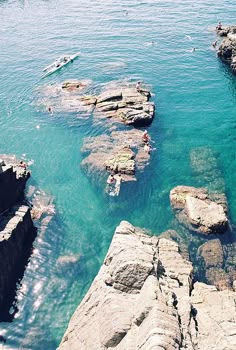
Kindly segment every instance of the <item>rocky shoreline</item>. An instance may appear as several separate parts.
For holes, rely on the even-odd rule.
[[[86,295],[71,320],[58,350],[88,350],[110,349],[125,350],[144,349],[211,349],[221,350],[225,348],[232,350],[236,344],[236,338],[232,329],[236,324],[236,316],[230,314],[236,300],[236,279],[235,260],[236,244],[227,245],[218,237],[223,234],[228,235],[232,233],[223,177],[218,168],[215,152],[209,148],[193,149],[190,155],[191,167],[196,176],[206,179],[206,187],[178,186],[170,190],[170,203],[176,221],[196,245],[194,252],[179,233],[173,230],[166,231],[160,237],[147,235],[144,231],[124,221],[117,228],[103,265]],[[145,88],[142,93],[134,84],[124,84],[116,82],[101,89],[99,93],[94,93],[91,85],[75,80],[65,82],[55,89],[53,111],[79,112],[82,118],[92,118],[93,122],[103,126],[105,132],[95,136],[85,137],[81,151],[83,158],[81,166],[88,177],[98,186],[102,187],[107,180],[106,193],[112,195],[119,195],[114,192],[109,192],[109,179],[112,174],[122,176],[122,182],[137,181],[139,173],[145,170],[150,161],[152,148],[148,151],[144,148],[152,141],[149,135],[138,127],[150,126],[154,118],[155,106],[150,100],[151,92]],[[195,282],[194,273],[207,284]],[[195,270],[190,260],[199,264]],[[218,337],[214,337],[216,328]],[[224,307],[225,315],[221,314]]]
[[[217,53],[219,58],[224,62],[229,65],[233,72],[236,73],[236,26],[227,26],[217,30],[217,34],[222,37],[223,37],[223,39],[220,45]]]
[[[235,332],[236,322],[235,304],[236,300],[236,285],[234,281],[234,290],[219,291],[213,286],[193,281],[193,266],[186,258],[181,255],[178,244],[172,240],[164,238],[165,233],[159,237],[146,235],[144,231],[124,221],[117,228],[107,255],[99,272],[86,295],[72,317],[58,350],[95,350],[114,349],[125,350],[138,349],[143,350],[154,349],[196,349],[233,350],[236,346],[236,336]]]
[[[36,230],[31,219],[30,206],[26,204],[24,194],[26,183],[30,175],[26,165],[22,162],[18,161],[14,156],[4,155],[0,155],[0,213],[0,268],[1,272],[0,283],[0,306],[1,310],[0,319],[6,321],[11,320],[15,313],[9,314],[9,310],[15,297],[16,283],[22,276],[32,249],[32,244],[36,236]]]

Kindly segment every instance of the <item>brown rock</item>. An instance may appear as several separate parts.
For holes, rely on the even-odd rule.
[[[219,239],[215,239],[208,241],[199,247],[198,252],[199,255],[204,259],[205,265],[207,269],[211,267],[220,267],[220,269],[223,265],[224,259],[223,249],[221,243]]]
[[[178,186],[171,190],[170,195],[170,199],[172,207],[176,212],[178,219],[189,228],[198,232],[206,234],[220,232],[225,232],[228,228],[228,219],[226,215],[227,207],[226,201],[224,195],[210,195],[206,189],[202,188],[197,188],[185,186]]]

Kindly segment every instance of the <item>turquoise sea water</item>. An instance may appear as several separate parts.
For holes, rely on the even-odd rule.
[[[34,250],[17,296],[18,311],[12,323],[1,323],[1,333],[7,340],[4,348],[15,349],[53,350],[57,347],[73,312],[90,285],[102,262],[109,246],[115,228],[121,220],[127,220],[135,225],[147,228],[156,234],[176,226],[169,204],[169,190],[177,185],[209,186],[226,191],[232,223],[236,224],[236,181],[235,177],[236,109],[236,79],[231,73],[217,58],[210,44],[215,40],[214,27],[219,20],[226,24],[235,24],[235,0],[214,1],[122,0],[14,1],[0,0],[0,48],[1,76],[0,99],[0,153],[26,154],[27,159],[33,159],[31,183],[53,196],[56,207],[56,214],[45,232],[38,236],[34,244]],[[102,131],[89,120],[83,121],[75,115],[57,114],[52,116],[35,105],[39,87],[45,84],[59,83],[69,78],[90,79],[96,84],[104,84],[117,79],[141,80],[151,85],[156,107],[156,117],[149,131],[157,149],[152,155],[150,164],[137,183],[125,185],[117,199],[107,198],[86,176],[80,168],[82,157],[80,150],[85,136],[96,135]],[[74,53],[81,50],[81,57],[65,68],[44,80],[40,80],[42,69],[60,55]],[[56,263],[58,258],[66,255],[80,256],[79,263],[64,267]],[[209,177],[203,175],[208,163],[207,147],[214,152],[214,166]],[[193,152],[204,159],[202,172],[196,172],[191,162]],[[196,51],[190,52],[194,46]]]

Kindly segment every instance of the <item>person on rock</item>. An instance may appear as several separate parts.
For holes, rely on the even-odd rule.
[[[107,182],[108,185],[115,183],[116,180],[115,179],[114,174],[110,174],[108,177]]]
[[[19,167],[21,167],[25,169],[27,168],[27,164],[21,160],[19,164]]]
[[[142,137],[142,141],[145,143],[148,143],[150,140],[150,135],[149,137],[148,133],[146,129],[143,133]]]
[[[114,193],[118,196],[120,191],[121,183],[123,179],[121,174],[119,173],[120,174],[116,174],[115,177],[116,182],[115,187]]]
[[[216,27],[217,30],[222,30],[222,23],[220,21]]]
[[[141,87],[141,83],[139,80],[136,85],[136,91],[140,93],[142,92]]]

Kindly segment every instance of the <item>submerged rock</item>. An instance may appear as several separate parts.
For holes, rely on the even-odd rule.
[[[71,320],[58,350],[97,350],[108,349],[125,350],[178,349],[196,349],[233,350],[236,344],[236,336],[234,331],[236,324],[236,313],[231,311],[235,309],[236,293],[232,291],[218,292],[214,286],[208,286],[202,283],[197,283],[193,285],[192,264],[181,256],[179,252],[178,244],[168,239],[145,235],[143,231],[123,221],[117,228],[107,255],[101,268],[90,288]]]
[[[222,41],[217,53],[220,58],[226,63],[230,66],[234,73],[236,73],[236,26],[230,26],[217,31],[218,34],[225,37]]]
[[[192,171],[196,178],[200,186],[205,186],[212,192],[221,193],[225,193],[225,183],[223,175],[221,171],[219,162],[218,161],[218,154],[214,150],[209,147],[198,147],[190,151],[190,159]]]
[[[221,233],[227,231],[229,225],[227,215],[227,205],[225,196],[222,194],[209,194],[207,189],[202,188],[198,188],[187,186],[178,186],[171,190],[170,195],[170,199],[172,207],[176,212],[177,218],[190,229],[198,232],[206,234],[213,233]]]
[[[41,87],[39,91],[39,96],[36,102],[38,106],[42,107],[46,110],[50,109],[50,113],[65,112],[79,112],[87,114],[88,108],[84,108],[82,101],[81,103],[81,98],[85,90],[91,85],[91,81],[87,80],[69,80],[71,81],[66,81],[61,84],[55,84]]]

